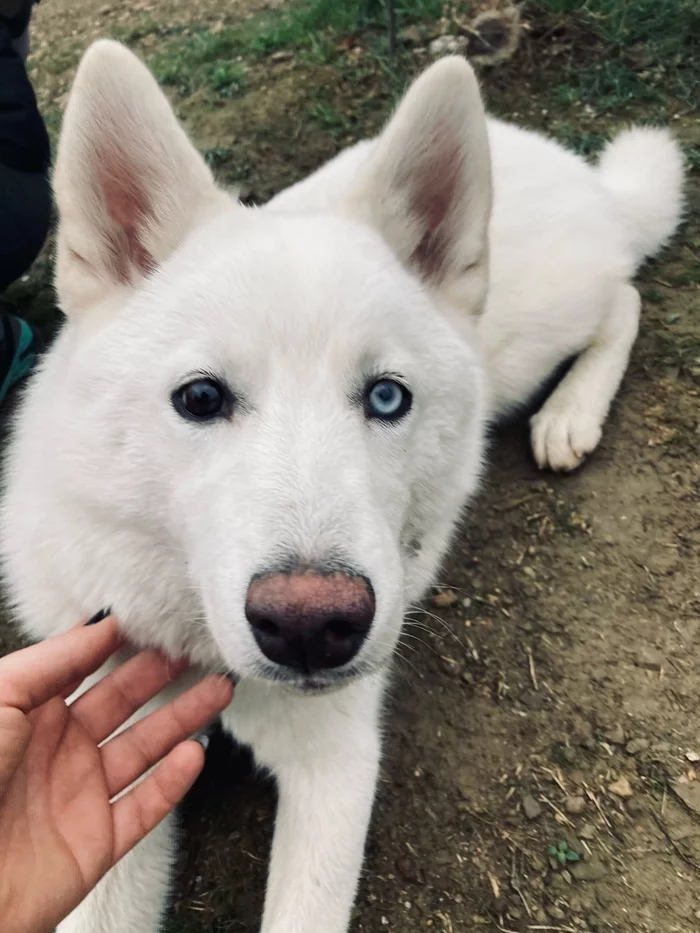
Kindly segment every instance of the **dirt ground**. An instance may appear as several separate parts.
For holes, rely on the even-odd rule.
[[[451,551],[438,591],[406,627],[386,721],[386,754],[352,931],[518,933],[529,931],[625,933],[698,933],[700,929],[700,360],[700,190],[697,171],[691,181],[688,222],[666,255],[643,272],[641,289],[646,299],[639,342],[599,450],[579,472],[562,477],[539,473],[531,461],[524,424],[514,425],[494,436],[487,479]],[[172,933],[251,932],[258,928],[273,818],[274,789],[254,777],[244,756],[221,737],[211,746],[207,768],[183,809],[183,851],[168,930]],[[229,145],[234,162],[247,145],[249,190],[261,197],[312,167],[346,140],[306,120],[292,149],[283,144],[295,106],[303,114],[292,61],[251,66],[251,89],[241,100],[198,110],[196,94],[179,108],[201,146]],[[60,107],[77,52],[95,36],[117,32],[127,15],[122,5],[82,0],[44,0],[36,14],[34,73],[40,100],[47,110]],[[139,22],[217,22],[221,6],[210,0],[185,5],[166,0],[147,0],[130,5]],[[526,87],[508,87],[510,71],[484,74],[486,91],[502,111],[519,112],[524,121],[541,124],[543,115]],[[375,125],[389,106],[381,92],[356,130]],[[676,122],[682,137],[699,143],[691,114]],[[242,16],[253,5],[230,4],[226,17]],[[358,96],[369,90],[361,84],[342,93]]]

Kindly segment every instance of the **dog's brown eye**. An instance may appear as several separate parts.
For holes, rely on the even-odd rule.
[[[175,408],[180,415],[190,420],[205,421],[227,414],[230,407],[230,394],[227,389],[216,380],[209,378],[202,378],[191,381],[174,392],[172,397]]]

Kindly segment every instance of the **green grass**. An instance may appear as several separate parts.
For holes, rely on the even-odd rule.
[[[202,88],[208,88],[218,97],[231,97],[246,88],[246,75],[239,63],[243,58],[260,58],[284,49],[291,49],[301,58],[316,61],[333,61],[339,57],[338,44],[344,38],[359,34],[376,45],[380,56],[385,57],[388,50],[388,21],[385,0],[302,0],[284,9],[261,14],[243,23],[233,22],[214,32],[204,25],[187,36],[178,31],[163,32],[154,25],[152,29],[142,27],[122,37],[128,42],[138,42],[150,32],[157,33],[162,40],[159,50],[148,62],[161,84],[175,87],[183,98]],[[397,0],[397,20],[400,26],[437,19],[441,15],[444,0]]]
[[[685,144],[684,149],[684,153],[689,170],[695,172],[700,172],[700,145]]]
[[[225,36],[202,31],[184,39],[178,38],[153,57],[151,67],[158,81],[163,85],[175,87],[183,98],[206,86],[218,97],[229,98],[244,91],[247,86],[247,76],[244,68],[235,58],[235,52]]]
[[[339,139],[341,136],[346,135],[352,130],[352,123],[342,111],[333,105],[319,101],[309,105],[307,109],[308,115],[324,130],[335,139]]]
[[[267,25],[251,32],[250,47],[252,51],[265,53],[284,47],[307,47],[322,34],[348,35],[360,32],[386,30],[388,21],[386,3],[382,0],[307,0],[268,20]],[[401,25],[438,18],[443,12],[444,0],[396,0],[397,17]]]
[[[549,129],[550,134],[566,146],[581,155],[587,157],[597,154],[603,147],[608,137],[604,133],[585,131],[567,121],[551,125]]]
[[[550,28],[558,25],[572,41],[565,84],[556,89],[554,96],[561,103],[579,102],[591,106],[599,113],[618,111],[632,104],[644,104],[653,108],[652,117],[669,106],[694,107],[700,96],[700,3],[695,0],[542,0],[530,0],[526,9],[531,17],[549,20]]]
[[[700,95],[700,0],[525,0],[524,17],[533,33],[561,35],[567,53],[556,60],[545,58],[540,77],[547,79],[551,107],[564,111],[585,105],[596,114],[626,115],[629,110],[643,107],[650,120],[668,117],[671,111],[694,106]],[[334,64],[352,74],[344,61],[343,44],[358,39],[394,95],[404,87],[408,73],[415,68],[415,60],[399,47],[399,56],[389,58],[386,0],[300,0],[281,9],[265,12],[240,23],[233,16],[214,32],[206,24],[188,34],[153,26],[161,41],[150,63],[161,83],[175,87],[184,98],[203,88],[216,98],[235,96],[245,91],[248,82],[242,61],[262,58],[281,50],[291,50],[298,60]],[[447,7],[446,0],[396,0],[398,26],[436,23]],[[572,132],[574,147],[588,155],[599,145],[593,134],[577,140]],[[341,133],[329,116],[316,108],[310,115],[320,123],[328,122],[330,131]],[[143,37],[143,28],[131,37],[134,42]]]

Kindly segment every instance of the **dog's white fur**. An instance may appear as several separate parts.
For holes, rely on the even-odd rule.
[[[109,604],[136,645],[154,645],[206,668],[232,670],[240,682],[223,724],[277,775],[280,797],[263,925],[263,933],[341,933],[346,929],[359,873],[379,760],[380,699],[406,607],[432,580],[460,511],[479,480],[485,422],[523,404],[562,361],[578,353],[578,361],[532,421],[533,448],[540,465],[571,469],[596,445],[636,333],[640,299],[629,281],[639,262],[672,234],[681,212],[681,162],[676,145],[664,131],[635,129],[617,138],[595,168],[538,135],[485,118],[475,78],[465,60],[443,59],[417,80],[378,141],[359,144],[258,212],[244,208],[218,189],[144,66],[115,43],[99,42],[83,58],[66,113],[54,183],[60,211],[57,286],[68,321],[26,394],[10,455],[3,542],[6,573],[25,631],[46,638]],[[306,563],[341,558],[371,577],[378,604],[369,638],[347,671],[282,683],[256,647],[243,611],[250,576],[290,556]],[[167,820],[125,859],[61,927],[61,933],[153,933],[159,924],[169,885],[173,827]],[[203,425],[182,421],[169,401],[172,390],[202,371],[226,380],[242,401],[231,419]],[[400,373],[414,392],[414,408],[393,426],[368,422],[355,398],[366,382],[385,373]]]

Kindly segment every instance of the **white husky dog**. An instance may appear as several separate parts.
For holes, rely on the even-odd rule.
[[[462,506],[478,484],[486,422],[525,402],[561,361],[579,357],[532,423],[533,447],[539,465],[570,470],[595,447],[637,331],[639,298],[629,281],[639,263],[672,234],[680,215],[682,168],[677,146],[664,131],[636,129],[617,137],[595,168],[538,135],[486,118],[474,74],[464,59],[442,59],[417,80],[378,140],[357,146],[262,210],[246,209],[218,188],[146,68],[121,45],[99,41],[83,58],[66,113],[54,181],[59,208],[57,288],[68,321],[26,394],[10,454],[3,548],[7,577],[24,631],[45,638],[104,606],[112,606],[130,639],[235,675],[239,687],[223,724],[278,777],[279,804],[262,930],[266,933],[342,933],[347,927],[361,864],[380,757],[380,708],[389,665],[406,609],[431,583]],[[173,860],[174,824],[168,819],[119,865],[60,928],[62,933],[154,933],[161,924]]]

